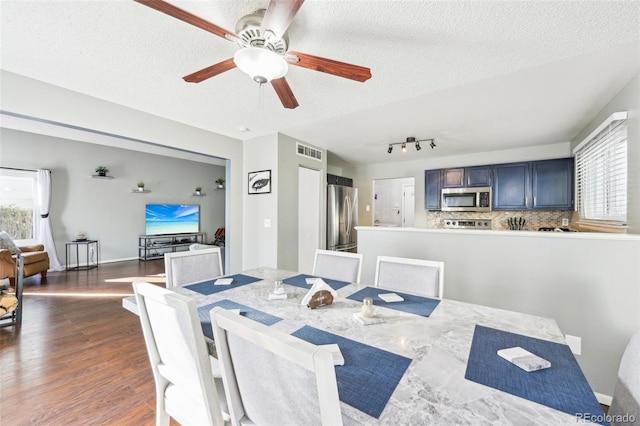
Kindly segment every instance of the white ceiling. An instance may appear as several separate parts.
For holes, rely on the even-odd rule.
[[[640,1],[460,1],[306,0],[289,29],[290,49],[371,68],[373,77],[364,84],[291,65],[286,77],[300,105],[296,110],[284,110],[271,86],[261,88],[237,68],[198,84],[186,83],[181,77],[233,56],[237,45],[130,0],[20,1],[1,0],[0,4],[1,26],[1,69],[242,140],[279,132],[329,150],[334,164],[356,164],[455,155],[570,141],[640,69]],[[233,32],[238,17],[267,6],[268,0],[224,1],[206,0],[170,2]],[[436,139],[437,148],[408,153],[386,154],[387,145],[410,137]]]

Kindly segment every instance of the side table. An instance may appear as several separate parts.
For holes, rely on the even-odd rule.
[[[87,270],[98,267],[99,261],[99,247],[98,240],[74,240],[65,243],[66,247],[65,254],[65,260],[66,270]],[[80,265],[80,246],[84,246],[86,253],[86,265]],[[75,266],[70,265],[69,261],[72,256],[73,249],[75,246]],[[92,253],[95,253],[95,259],[93,259]]]

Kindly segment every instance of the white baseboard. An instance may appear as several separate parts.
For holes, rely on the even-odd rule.
[[[599,403],[602,404],[609,406],[611,406],[612,398],[612,396],[602,394],[595,392],[594,393]]]

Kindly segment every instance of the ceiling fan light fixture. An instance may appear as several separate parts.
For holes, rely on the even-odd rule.
[[[257,47],[247,47],[237,51],[234,56],[234,62],[238,68],[250,76],[252,79],[260,84],[263,84],[282,77],[288,72],[288,65],[285,59],[280,55],[268,49]]]
[[[390,154],[392,153],[393,147],[391,143],[388,148],[387,152]]]
[[[406,143],[402,143],[401,148],[403,152],[406,152]]]

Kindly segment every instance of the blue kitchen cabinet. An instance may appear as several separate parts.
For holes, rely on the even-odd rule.
[[[573,158],[558,159],[532,162],[531,168],[532,178],[532,191],[533,201],[532,208],[543,210],[571,210],[574,205],[574,175],[573,168],[574,162]]]
[[[525,210],[531,208],[531,184],[530,178],[531,162],[524,162],[522,163],[515,163],[501,164],[493,166],[493,210]]]
[[[466,187],[491,187],[492,178],[491,167],[489,166],[477,166],[475,167],[468,167],[465,169]]]
[[[441,175],[442,188],[460,188],[465,186],[465,168],[451,168],[449,169],[443,169]]]
[[[438,169],[439,170],[425,170],[425,210],[440,210],[441,206],[442,170]]]

